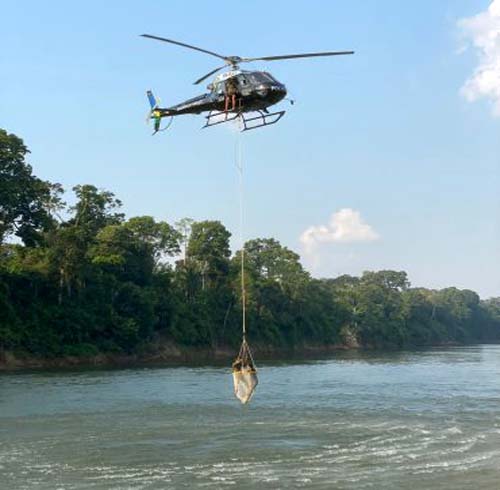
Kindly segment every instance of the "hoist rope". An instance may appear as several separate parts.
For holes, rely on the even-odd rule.
[[[241,269],[240,273],[241,277],[241,289],[242,311],[242,328],[243,338],[245,341],[246,331],[246,295],[245,272],[245,268],[244,227],[244,197],[243,174],[243,168],[240,131],[238,132],[236,137],[235,154],[236,165],[239,175],[239,223],[241,259]]]

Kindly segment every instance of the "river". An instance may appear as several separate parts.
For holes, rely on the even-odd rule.
[[[281,488],[413,490],[450,489],[497,490],[500,486],[500,346],[484,345],[467,347],[439,348],[416,352],[382,353],[341,353],[327,360],[270,363],[259,366],[260,384],[250,405],[242,407],[233,396],[228,367],[183,367],[5,373],[0,375],[0,488],[8,490],[27,489],[157,489],[202,488],[277,489]]]

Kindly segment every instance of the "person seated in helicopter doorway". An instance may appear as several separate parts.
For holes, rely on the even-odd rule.
[[[229,111],[234,112],[236,109],[236,103],[237,87],[235,78],[231,77],[226,80],[225,85],[225,108],[226,118]],[[230,106],[231,103],[231,108]]]

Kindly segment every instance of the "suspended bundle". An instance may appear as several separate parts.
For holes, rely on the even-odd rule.
[[[244,335],[239,353],[232,365],[232,370],[235,396],[244,404],[250,401],[253,394],[258,383],[257,372],[252,356],[250,348]]]

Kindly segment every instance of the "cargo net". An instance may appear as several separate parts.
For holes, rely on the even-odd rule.
[[[258,383],[257,372],[248,343],[244,337],[243,339],[239,353],[232,365],[232,370],[235,396],[244,404],[248,403],[250,400]]]

